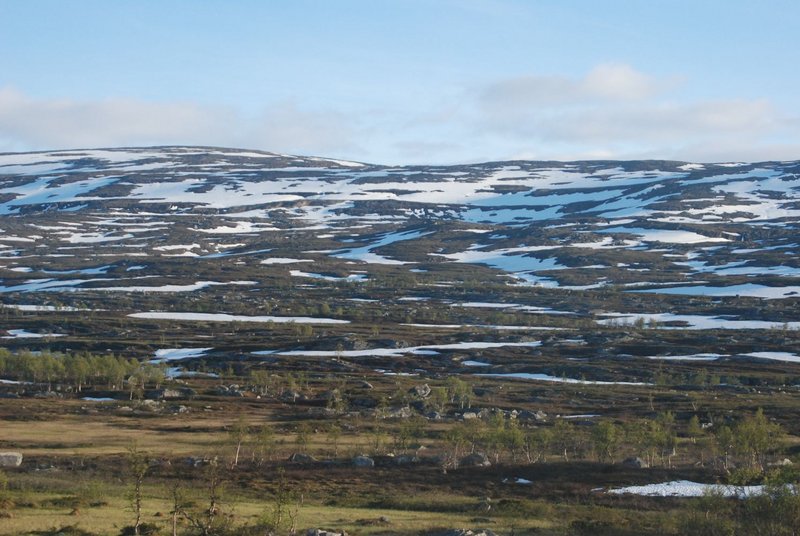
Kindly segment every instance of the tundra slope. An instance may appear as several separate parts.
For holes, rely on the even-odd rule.
[[[154,147],[0,154],[0,297],[7,306],[39,318],[73,309],[105,309],[103,316],[126,318],[133,323],[155,318],[149,311],[200,313],[244,324],[262,318],[323,325],[337,336],[358,323],[389,325],[412,347],[455,343],[480,330],[531,341],[530,328],[579,327],[639,322],[675,328],[761,330],[797,327],[800,286],[797,229],[800,212],[800,162],[697,164],[665,161],[495,162],[468,165],[391,167],[336,160],[207,147]],[[102,329],[78,322],[39,327],[31,320],[8,327],[19,333],[55,332],[65,337],[41,342],[61,349],[86,346]],[[754,339],[730,348],[688,346],[673,349],[677,354],[755,355],[767,351],[794,356],[798,348]],[[551,332],[553,344],[580,346],[608,355],[600,343]],[[226,341],[224,353],[266,350],[255,335],[249,343]],[[266,351],[333,351],[321,342],[270,348]],[[659,358],[665,346],[638,349],[618,347],[617,351]],[[324,300],[333,304],[309,319],[306,305]],[[198,333],[182,340],[190,347],[209,347]],[[419,340],[408,333],[434,332]],[[135,344],[113,348],[140,351]]]

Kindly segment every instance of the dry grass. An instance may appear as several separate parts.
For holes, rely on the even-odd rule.
[[[416,531],[441,527],[473,526],[476,513],[448,513],[405,510],[335,507],[308,505],[299,510],[297,525],[302,528],[315,527],[326,527],[346,530],[351,533],[364,534],[382,533],[388,530],[412,533]],[[108,505],[100,507],[85,507],[74,511],[70,508],[39,507],[35,508],[19,508],[12,510],[13,517],[1,520],[0,535],[17,535],[69,525],[73,525],[100,534],[113,534],[132,522],[133,516],[124,498],[111,499]],[[492,519],[491,527],[496,530],[553,528],[556,524],[549,520],[505,517]],[[270,504],[265,502],[238,501],[228,510],[234,513],[235,524],[254,523]],[[168,501],[150,498],[144,502],[144,522],[162,525],[166,531],[170,521]],[[383,517],[389,518],[389,524],[381,525],[368,523]]]

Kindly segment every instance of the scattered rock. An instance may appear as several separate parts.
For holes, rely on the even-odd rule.
[[[18,452],[7,451],[5,452],[0,452],[0,467],[17,467],[21,465],[23,458],[22,453]]]
[[[474,453],[464,457],[460,460],[459,465],[463,467],[488,467],[492,465],[488,458],[486,454],[482,453]]]

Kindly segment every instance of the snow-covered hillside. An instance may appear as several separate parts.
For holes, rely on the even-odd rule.
[[[337,259],[408,266],[426,262],[476,263],[512,274],[509,283],[594,288],[611,284],[629,285],[633,291],[718,295],[749,295],[767,298],[792,296],[800,292],[796,232],[800,208],[800,163],[792,162],[697,164],[654,161],[612,162],[503,162],[456,166],[387,167],[335,160],[226,149],[169,147],[162,148],[62,151],[0,155],[0,251],[8,271],[18,275],[34,270],[32,258],[44,262],[91,251],[94,256],[217,258],[257,254],[265,265],[284,265],[256,246],[260,237],[277,233],[301,233],[326,243],[306,259],[293,250],[296,262],[313,261],[320,253]],[[74,274],[103,276],[102,263],[73,270],[71,279],[55,278],[2,285],[2,292],[109,286],[100,277],[77,279]],[[579,272],[582,284],[571,284],[567,272]],[[642,255],[614,255],[620,251]]]

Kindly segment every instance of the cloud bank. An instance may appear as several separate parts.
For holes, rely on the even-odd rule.
[[[304,154],[324,154],[328,152],[357,151],[358,147],[352,140],[350,127],[340,114],[331,111],[315,112],[304,110],[291,102],[279,103],[255,116],[249,117],[230,107],[201,105],[189,102],[152,102],[127,98],[117,98],[94,101],[81,101],[70,99],[35,99],[13,88],[0,88],[0,151],[19,151],[43,149],[104,147],[150,145],[210,145],[259,148],[281,152]]]

